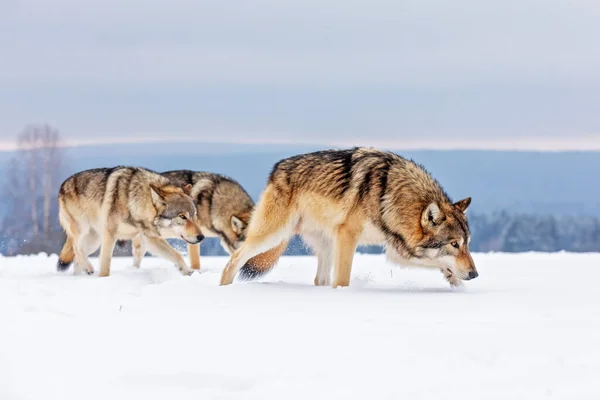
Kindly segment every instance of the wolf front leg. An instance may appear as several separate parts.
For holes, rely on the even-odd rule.
[[[304,234],[302,238],[313,250],[317,257],[318,263],[316,275],[314,279],[314,284],[317,286],[329,286],[331,283],[331,273],[333,261],[333,241],[325,234]]]
[[[168,260],[174,263],[179,270],[182,274],[188,276],[194,272],[188,268],[183,257],[182,258],[181,254],[171,247],[168,242],[164,239],[156,237],[147,237],[146,240],[149,249],[151,253]]]
[[[133,238],[132,241],[133,265],[133,266],[140,269],[142,259],[146,253],[146,247],[144,235],[140,234]]]
[[[462,286],[462,282],[458,279],[454,273],[448,269],[443,269],[442,272],[445,278],[450,284],[453,287],[458,287]]]
[[[333,288],[349,286],[353,259],[357,246],[360,235],[360,230],[353,224],[346,223],[338,227],[337,230],[335,240],[335,256],[334,269]]]
[[[191,269],[196,270],[200,270],[200,244],[192,244],[188,243],[187,245],[188,251],[188,255],[190,262]]]
[[[94,269],[88,257],[91,254],[96,251],[101,244],[101,240],[98,234],[92,231],[78,237],[75,246],[75,274],[79,274],[84,273],[90,275],[94,273]]]
[[[106,277],[110,275],[110,266],[112,258],[113,251],[116,243],[116,239],[115,230],[110,227],[106,228],[102,237],[101,251],[100,254],[100,270],[99,277]]]

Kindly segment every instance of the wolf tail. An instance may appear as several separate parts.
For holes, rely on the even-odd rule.
[[[73,243],[72,239],[68,235],[65,242],[65,243],[60,253],[58,262],[57,263],[57,271],[63,271],[67,270],[72,263],[75,257]]]
[[[288,240],[282,242],[277,246],[263,253],[259,254],[248,260],[240,270],[238,274],[238,279],[246,281],[252,280],[267,274],[267,273],[271,271],[276,264],[278,260],[288,247]]]

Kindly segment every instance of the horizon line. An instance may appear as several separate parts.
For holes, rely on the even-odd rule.
[[[61,148],[71,148],[120,144],[145,144],[178,143],[249,145],[295,145],[340,147],[344,148],[358,146],[382,148],[396,150],[468,151],[522,151],[545,152],[570,152],[575,151],[596,152],[600,151],[600,135],[589,135],[570,138],[541,138],[528,137],[504,139],[479,140],[475,139],[461,139],[450,141],[445,141],[438,138],[424,139],[404,139],[392,140],[386,139],[338,138],[330,140],[306,139],[285,139],[258,137],[249,140],[246,135],[241,137],[206,137],[195,139],[188,136],[152,137],[129,136],[125,138],[111,137],[107,139],[94,138],[90,139],[64,139],[60,145]],[[19,149],[15,141],[0,141],[0,152],[13,152]]]

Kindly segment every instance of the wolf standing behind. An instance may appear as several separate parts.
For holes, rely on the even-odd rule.
[[[204,235],[208,237],[218,237],[223,248],[230,254],[240,247],[246,236],[247,227],[254,207],[254,201],[238,182],[224,175],[206,172],[183,170],[163,172],[161,175],[167,178],[175,185],[182,188],[188,185],[191,187],[190,194],[197,207],[197,222],[201,228]],[[144,237],[140,235],[133,239],[132,245],[135,266],[139,268],[143,255],[145,254]],[[188,255],[190,259],[191,269],[200,270],[200,263],[199,244],[188,243]]]
[[[231,284],[240,268],[242,277],[251,278],[270,270],[284,251],[291,236],[298,233],[316,253],[318,260],[317,272],[314,281],[315,285],[330,285],[333,265],[333,287],[349,285],[354,252],[359,244],[384,244],[388,260],[405,265],[438,267],[452,286],[460,285],[460,280],[468,280],[479,276],[469,251],[470,233],[465,212],[470,204],[470,197],[453,203],[439,184],[420,166],[393,153],[369,148],[354,148],[345,150],[330,150],[300,155],[282,160],[274,166],[268,184],[257,205],[250,224],[246,241],[231,257],[222,274],[221,285]]]
[[[115,243],[119,239],[131,239],[140,234],[145,235],[151,252],[173,262],[183,274],[188,275],[192,273],[187,267],[182,256],[169,245],[165,238],[181,238],[189,243],[198,244],[204,237],[196,221],[196,209],[190,196],[181,188],[174,186],[167,178],[147,169],[131,167],[117,167],[87,170],[77,173],[63,182],[59,194],[59,221],[68,236],[59,257],[58,270],[66,270],[74,260],[76,272],[93,273],[93,267],[87,257],[101,247],[100,260],[100,276],[108,276],[110,272],[110,264]],[[184,189],[189,191],[191,186]]]

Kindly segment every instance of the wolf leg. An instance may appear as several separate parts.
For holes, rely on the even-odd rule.
[[[248,229],[247,237],[242,246],[232,254],[229,261],[223,271],[220,283],[222,285],[227,285],[232,283],[240,268],[251,258],[274,248],[291,237],[295,226],[295,222],[290,212],[287,195],[281,193],[273,185],[269,185],[265,190],[253,214],[252,221]]]
[[[100,239],[98,235],[95,231],[90,231],[78,237],[75,247],[75,273],[78,274],[84,273],[90,275],[94,273],[94,268],[89,260],[88,256],[96,251],[100,245]]]
[[[134,267],[139,268],[141,267],[141,262],[143,258],[146,253],[146,246],[145,239],[143,234],[139,234],[139,235],[133,238],[132,241],[133,265]]]
[[[116,237],[112,229],[105,229],[102,239],[102,242],[100,256],[100,270],[99,277],[106,277],[110,275],[110,271],[112,256],[116,242]]]
[[[315,277],[314,282],[316,286],[329,286],[331,283],[331,274],[333,262],[333,250],[330,242],[328,246],[324,246],[317,254],[318,260],[318,265],[317,272]]]
[[[289,239],[290,235],[286,234],[286,232],[275,234],[273,234],[259,240],[254,240],[246,239],[246,242],[239,249],[234,252],[223,271],[220,284],[223,285],[227,285],[232,283],[240,268],[250,259],[279,245],[283,242]]]
[[[338,227],[337,230],[335,240],[335,262],[334,269],[333,288],[336,288],[340,286],[349,286],[353,259],[357,246],[361,231],[350,224],[345,224]]]
[[[188,243],[187,245],[188,251],[188,255],[190,262],[191,269],[196,270],[200,270],[200,244],[192,244]]]
[[[314,279],[314,284],[317,286],[329,286],[331,283],[331,273],[333,262],[333,251],[332,240],[323,233],[319,234],[304,234],[303,239],[314,251],[317,257],[318,261],[317,273]]]
[[[462,282],[457,278],[455,274],[448,269],[443,269],[442,272],[445,278],[450,284],[453,287],[458,287],[462,286]]]
[[[170,261],[173,262],[182,274],[188,276],[194,272],[188,268],[183,257],[182,258],[181,254],[171,247],[168,242],[164,239],[156,237],[147,237],[147,243],[148,247],[151,253],[155,255]]]

